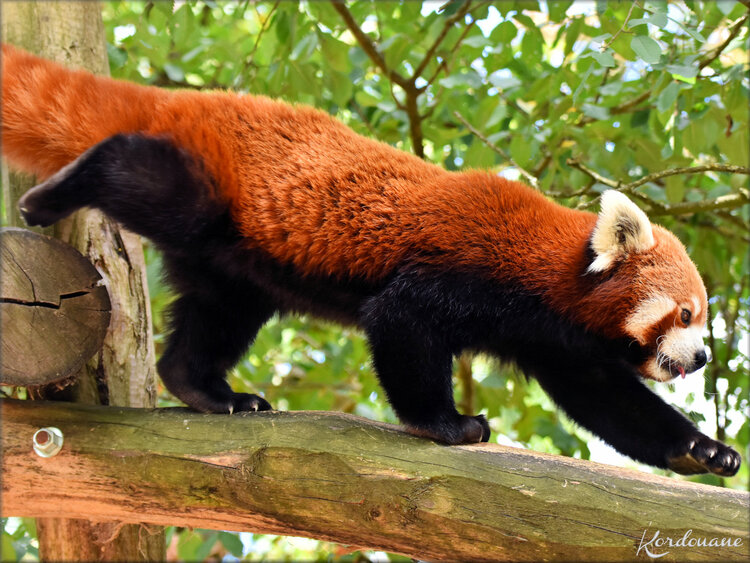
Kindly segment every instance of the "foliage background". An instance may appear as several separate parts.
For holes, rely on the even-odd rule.
[[[465,2],[259,2],[107,2],[103,6],[112,76],[169,88],[224,88],[316,106],[333,114],[361,134],[377,138],[450,169],[481,167],[527,182],[566,206],[596,209],[597,195],[608,186],[626,191],[657,221],[678,234],[701,271],[710,295],[711,312],[706,341],[713,360],[700,377],[654,388],[711,434],[743,452],[744,463],[737,477],[697,476],[691,480],[748,489],[748,400],[749,200],[747,171],[748,161],[748,27],[750,4],[746,1],[533,1]],[[235,389],[261,391],[277,409],[338,410],[396,423],[378,385],[360,332],[301,317],[273,319],[229,378]],[[495,440],[553,453],[635,466],[568,421],[534,382],[527,382],[516,370],[481,357],[464,356],[456,362],[456,399],[464,410],[488,415]],[[170,557],[184,560],[249,559],[383,560],[393,555],[354,552],[323,542],[221,532],[171,529],[168,534]],[[3,559],[35,558],[33,520],[4,521]],[[173,297],[160,280],[160,258],[154,249],[146,248],[158,355],[165,328],[163,311]],[[674,169],[680,173],[659,177],[660,172]],[[173,404],[165,392],[161,404]],[[700,174],[684,169],[701,166]]]

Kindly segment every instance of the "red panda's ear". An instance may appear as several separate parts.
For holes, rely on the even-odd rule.
[[[613,190],[608,190],[601,195],[601,209],[591,239],[591,245],[597,257],[588,268],[588,272],[599,272],[607,270],[616,260],[630,253],[639,253],[649,249],[655,244],[651,225],[646,214],[623,194]]]

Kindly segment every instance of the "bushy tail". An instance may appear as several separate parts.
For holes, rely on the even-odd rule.
[[[103,77],[98,77],[86,72],[70,70],[61,65],[39,58],[12,46],[2,45],[2,151],[12,167],[35,174],[41,181],[73,160],[91,146],[114,134],[147,130],[158,101],[167,93],[155,88],[140,86]]]

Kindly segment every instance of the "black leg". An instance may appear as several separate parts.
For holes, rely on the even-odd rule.
[[[470,443],[489,440],[489,426],[484,416],[468,416],[459,414],[456,410],[453,397],[451,373],[452,353],[441,333],[416,310],[411,308],[407,302],[382,296],[370,302],[364,324],[372,351],[376,372],[393,408],[409,432],[449,444]]]
[[[172,277],[181,276],[178,285],[194,285],[194,289],[178,298],[171,308],[171,318],[173,329],[168,339],[166,349],[158,365],[158,371],[166,387],[177,397],[191,407],[203,412],[228,413],[249,410],[267,410],[271,408],[267,401],[257,395],[233,392],[225,380],[226,371],[235,365],[252,341],[260,328],[275,312],[275,305],[260,291],[248,284],[234,285],[229,281],[218,283],[214,280],[203,288],[197,287],[195,277],[186,281],[184,272],[175,272],[173,267],[170,272]]]
[[[571,418],[600,437],[620,452],[638,461],[686,474],[710,472],[728,476],[735,475],[740,465],[740,455],[727,446],[702,434],[689,420],[665,402],[643,384],[635,369],[624,362],[613,362],[589,368],[584,361],[561,365],[547,364],[545,360],[536,360],[529,370],[536,375],[541,385]]]
[[[77,159],[44,182],[30,189],[18,202],[27,224],[48,226],[84,206],[98,208],[130,230],[147,237],[163,248],[179,248],[200,237],[225,213],[226,207],[217,199],[210,181],[201,171],[199,164],[185,152],[178,149],[167,139],[135,135],[116,135],[91,148]]]

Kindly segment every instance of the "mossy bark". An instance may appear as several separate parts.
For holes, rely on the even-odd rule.
[[[209,416],[182,409],[142,410],[69,404],[5,401],[2,409],[3,471],[3,516],[62,516],[158,525],[183,526],[306,536],[357,546],[401,553],[423,560],[502,561],[622,561],[635,559],[641,541],[659,533],[676,541],[689,531],[692,538],[717,538],[734,546],[651,548],[652,552],[671,552],[662,561],[715,561],[748,560],[748,494],[584,461],[493,445],[447,447],[405,434],[394,427],[336,413],[267,412]],[[62,429],[65,441],[61,454],[49,459],[38,458],[29,448],[34,430],[51,425]]]

